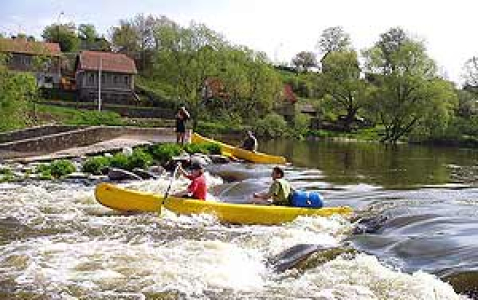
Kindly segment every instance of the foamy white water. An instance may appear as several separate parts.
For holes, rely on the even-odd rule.
[[[4,224],[0,230],[0,274],[1,290],[9,295],[26,295],[26,299],[34,299],[36,294],[55,299],[100,298],[142,299],[149,295],[164,293],[174,295],[178,293],[186,298],[195,298],[328,299],[466,299],[454,292],[451,286],[426,273],[405,274],[386,265],[372,256],[363,254],[350,258],[340,256],[328,262],[306,270],[302,274],[289,270],[284,274],[275,274],[266,265],[266,259],[300,243],[315,244],[333,247],[339,246],[351,230],[353,224],[342,218],[299,218],[293,222],[279,226],[244,226],[221,224],[211,215],[181,216],[165,211],[161,217],[153,214],[122,215],[103,207],[94,200],[92,187],[70,184],[45,182],[27,186],[12,184],[0,184],[0,214]],[[159,192],[165,192],[170,178],[164,177],[159,180],[131,183],[130,188]],[[174,180],[173,191],[187,187],[187,179]],[[208,175],[208,181],[220,184],[221,180]]]

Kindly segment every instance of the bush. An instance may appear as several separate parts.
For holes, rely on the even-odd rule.
[[[67,160],[57,160],[50,164],[51,171],[51,175],[56,178],[59,178],[72,173],[76,171],[76,169],[72,162]]]
[[[128,157],[128,169],[131,170],[135,168],[140,168],[144,169],[148,167],[152,164],[153,160],[151,155],[149,153],[145,153],[143,149],[138,149],[134,151],[132,155]]]
[[[297,113],[299,114],[296,114],[294,124],[294,129],[296,132],[298,134],[302,136],[306,135],[309,129],[310,121],[311,117],[301,113]]]
[[[221,154],[221,147],[216,143],[208,143],[204,144],[204,146],[207,150],[209,154]]]
[[[273,138],[290,134],[289,133],[287,122],[286,122],[283,117],[275,113],[270,113],[264,119],[258,120],[254,128],[256,135],[261,136]]]
[[[150,146],[147,151],[152,155],[153,159],[157,160],[160,163],[164,163],[170,160],[173,156],[177,156],[181,153],[183,148],[179,145],[177,144],[170,143],[166,144],[158,144]]]
[[[131,170],[128,156],[122,153],[117,153],[110,159],[109,164],[109,166],[126,170]]]
[[[102,156],[97,156],[89,159],[83,164],[82,169],[83,172],[90,173],[96,175],[101,175],[103,170],[107,167],[108,167],[110,163],[110,159],[106,157]]]
[[[38,166],[36,170],[36,172],[41,174],[41,178],[44,179],[60,178],[64,176],[72,173],[76,171],[76,169],[72,162],[71,162],[67,160],[59,160],[55,161],[50,164],[43,164]]]
[[[212,154],[220,154],[221,152],[220,147],[218,144],[214,143],[191,143],[193,144],[188,144],[184,145],[184,150],[189,153],[191,154],[195,153]]]

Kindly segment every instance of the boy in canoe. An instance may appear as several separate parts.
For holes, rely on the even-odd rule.
[[[291,206],[291,198],[293,191],[290,184],[284,177],[284,172],[282,168],[276,166],[273,168],[271,176],[273,180],[268,192],[260,193],[253,193],[254,200],[255,198],[254,203],[261,204],[269,204],[283,206]]]
[[[181,164],[178,165],[178,170],[180,174],[191,180],[190,184],[186,190],[174,194],[175,197],[190,198],[198,200],[206,200],[207,191],[207,187],[205,178],[204,174],[204,170],[201,164],[197,163],[191,163],[191,173],[186,172],[183,168]]]
[[[243,142],[241,148],[246,150],[256,152],[257,150],[258,144],[257,140],[253,134],[252,131],[247,131],[246,133],[246,137]]]

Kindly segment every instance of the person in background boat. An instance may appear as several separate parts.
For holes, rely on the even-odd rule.
[[[273,168],[271,176],[273,180],[273,182],[268,191],[263,193],[253,193],[254,203],[261,204],[269,204],[283,206],[291,206],[291,199],[293,190],[290,184],[284,177],[284,172],[282,168],[276,166]]]
[[[206,200],[207,191],[207,187],[205,178],[204,174],[204,170],[201,164],[197,163],[191,163],[191,173],[186,172],[183,168],[181,164],[178,164],[178,170],[180,174],[191,180],[191,182],[187,189],[174,194],[175,197],[190,198],[201,200]]]
[[[176,114],[176,127],[177,139],[177,143],[183,145],[184,143],[186,129],[185,122],[190,118],[190,114],[189,113],[184,106],[181,106]]]
[[[255,152],[257,151],[258,144],[257,140],[254,135],[252,131],[250,131],[250,130],[246,132],[246,137],[243,142],[241,148],[247,150]]]

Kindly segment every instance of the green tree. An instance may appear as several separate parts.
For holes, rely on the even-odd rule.
[[[152,65],[152,59],[154,51],[158,50],[160,44],[155,33],[160,27],[171,26],[175,23],[164,16],[156,17],[150,15],[146,16],[142,14],[138,14],[133,19],[123,19],[119,21],[119,26],[111,28],[110,33],[113,46],[120,52],[124,53],[138,61],[138,68],[143,71],[148,69],[148,67]]]
[[[356,51],[334,51],[329,53],[324,59],[322,63],[322,73],[319,78],[318,85],[318,89],[322,91],[322,95],[326,96],[325,99],[330,100],[333,107],[340,113],[345,113],[344,126],[346,131],[350,131],[352,123],[354,122],[357,113],[365,104],[369,97],[370,91],[369,84],[361,78],[361,72]]]
[[[94,25],[92,24],[80,24],[78,27],[78,37],[82,40],[86,41],[88,43],[94,43],[95,41],[99,36]]]
[[[222,99],[223,113],[238,115],[247,122],[252,123],[260,116],[267,114],[272,110],[280,92],[282,87],[280,78],[269,62],[266,55],[241,46],[234,47],[225,47],[218,52],[219,66],[219,77],[223,84],[227,95],[227,99]]]
[[[381,35],[378,42],[371,48],[364,51],[365,63],[368,78],[375,87],[370,107],[377,115],[378,120],[385,128],[385,133],[381,141],[395,143],[401,138],[419,127],[430,130],[445,127],[457,103],[457,98],[452,84],[444,80],[437,75],[437,69],[435,63],[427,54],[423,42],[414,40],[406,35],[401,28],[393,28]]]
[[[312,52],[306,51],[302,51],[297,54],[296,54],[292,60],[292,64],[294,65],[298,72],[303,71],[307,71],[311,68],[317,66],[317,60],[316,55]]]
[[[7,71],[5,64],[7,57],[0,55],[0,131],[15,129],[25,126],[29,120],[28,115],[30,105],[37,95],[37,91],[36,80],[34,76],[28,73],[14,72]]]
[[[351,50],[351,40],[349,34],[344,31],[342,27],[338,26],[336,27],[331,27],[326,29],[322,32],[318,42],[317,47],[321,53],[325,56],[330,52]]]
[[[43,39],[48,42],[59,43],[60,45],[61,51],[66,52],[71,52],[77,50],[79,45],[80,41],[76,32],[76,28],[74,23],[70,23],[66,24],[53,24],[48,26],[44,28],[42,35]]]
[[[205,79],[218,74],[218,63],[217,54],[219,49],[226,44],[222,36],[201,24],[191,23],[189,27],[185,28],[175,24],[171,26],[162,26],[156,29],[156,39],[161,42],[155,57],[155,75],[176,88],[176,95],[181,101],[186,103],[193,114],[194,126],[197,126],[197,118],[203,98],[201,92]]]

